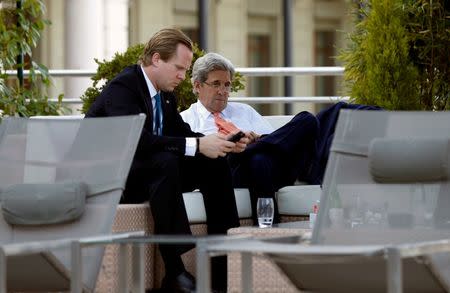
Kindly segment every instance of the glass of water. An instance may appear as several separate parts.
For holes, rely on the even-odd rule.
[[[258,198],[257,205],[257,214],[259,227],[262,228],[271,227],[273,222],[274,212],[274,202],[272,198]]]

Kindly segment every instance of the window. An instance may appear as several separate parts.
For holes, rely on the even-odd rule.
[[[183,28],[182,30],[194,43],[198,44],[199,42],[199,29],[197,28]]]
[[[335,66],[335,61],[334,56],[336,55],[334,46],[335,42],[335,31],[316,31],[315,36],[315,66]],[[315,96],[332,96],[336,95],[335,82],[335,76],[315,76]],[[319,110],[328,106],[328,104],[323,104],[317,106],[320,108],[316,110]]]
[[[252,34],[248,36],[248,67],[267,67],[271,66],[270,57],[270,37],[267,35],[252,35]],[[248,96],[265,97],[271,96],[271,77],[249,77],[247,84],[247,90]],[[252,106],[262,115],[270,114],[270,105],[266,104],[256,104]]]

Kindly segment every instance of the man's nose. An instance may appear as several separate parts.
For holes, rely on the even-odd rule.
[[[177,75],[178,78],[182,80],[184,80],[186,75],[186,72],[179,72]]]
[[[221,85],[218,90],[219,90],[219,93],[225,95],[229,93],[229,92],[225,86]]]

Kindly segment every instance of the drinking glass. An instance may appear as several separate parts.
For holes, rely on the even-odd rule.
[[[257,214],[259,227],[262,228],[271,227],[273,222],[274,212],[274,202],[272,198],[258,198],[257,205]]]

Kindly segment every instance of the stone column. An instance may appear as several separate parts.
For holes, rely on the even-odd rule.
[[[129,5],[128,0],[105,0],[105,42],[104,55],[106,59],[111,59],[116,52],[122,52],[126,51],[129,45],[129,34],[128,13]]]
[[[97,70],[97,65],[94,60],[95,57],[101,61],[104,59],[108,60],[112,58],[116,52],[124,52],[127,48],[129,44],[128,12],[129,0],[66,0],[64,9],[65,21],[65,69],[88,69]],[[89,77],[83,78],[65,78],[65,98],[79,98],[92,83]]]
[[[104,0],[66,0],[65,11],[64,10],[65,20],[65,69],[96,69],[96,64],[94,58],[103,59],[104,53],[104,43],[105,39],[104,28]],[[90,77],[72,77],[65,80],[65,98],[79,98],[91,84]]]
[[[314,0],[303,0],[301,1],[295,1],[293,7],[295,16],[293,20],[293,30],[294,34],[293,41],[294,54],[293,59],[293,66],[297,66],[301,67],[308,66],[314,66],[314,33],[315,29],[314,12]],[[294,77],[294,96],[314,96],[314,77],[309,75],[305,76],[298,76]],[[314,112],[314,104],[296,103],[292,109],[292,113],[296,113],[302,111],[307,111]]]

